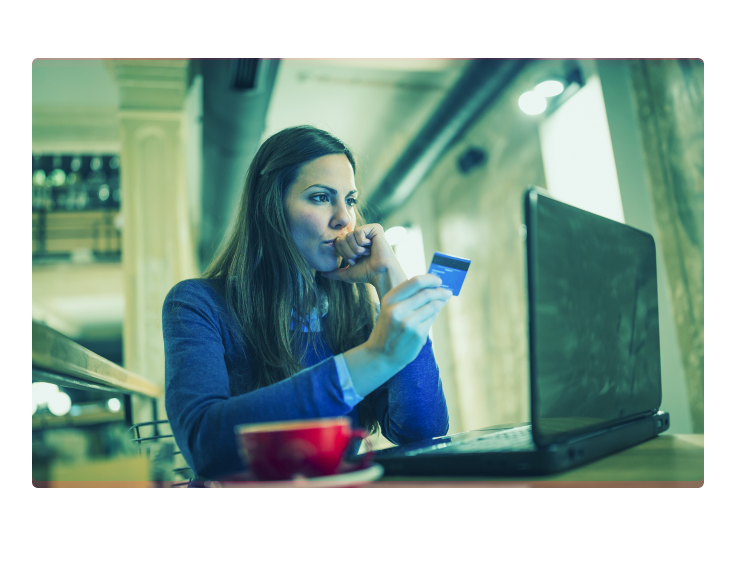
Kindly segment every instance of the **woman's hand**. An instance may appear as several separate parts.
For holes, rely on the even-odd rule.
[[[349,283],[370,283],[375,286],[381,298],[392,288],[402,282],[406,281],[406,277],[388,242],[385,237],[383,227],[378,224],[367,224],[355,228],[355,230],[335,240],[335,249],[338,255],[346,260],[349,266],[345,268],[339,268],[330,272],[321,272],[323,276]]]
[[[387,293],[382,302],[378,320],[374,329],[365,345],[375,356],[387,359],[390,364],[401,369],[410,363],[415,359],[426,342],[429,330],[442,308],[446,305],[452,294],[450,290],[440,287],[442,280],[437,276],[430,274],[423,274],[414,277],[397,286]]]

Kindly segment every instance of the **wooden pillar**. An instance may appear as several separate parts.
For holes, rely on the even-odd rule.
[[[681,59],[677,60],[638,60],[631,65],[631,77],[640,125],[647,175],[652,195],[655,218],[661,240],[663,257],[673,304],[676,329],[686,381],[693,431],[701,434],[704,430],[704,66],[702,60]]]
[[[162,386],[164,382],[164,352],[161,321],[161,311],[164,298],[173,285],[180,281],[197,275],[190,223],[184,164],[184,103],[188,81],[188,60],[111,60],[106,63],[112,70],[120,92],[119,118],[121,145],[121,207],[123,218],[122,258],[125,287],[125,314],[123,326],[123,358],[125,367]],[[150,419],[150,404],[134,403],[134,419],[136,423]],[[163,404],[159,405],[159,417],[164,418]]]
[[[672,227],[659,221],[657,207],[661,206],[655,198],[653,191],[654,184],[651,179],[651,137],[646,141],[639,105],[635,97],[632,77],[633,69],[642,65],[638,61],[622,60],[601,60],[596,63],[602,86],[625,219],[627,224],[652,234],[656,243],[659,311],[662,394],[661,408],[670,414],[670,431],[674,433],[692,433],[696,427],[702,433],[702,413],[700,427],[694,422],[698,416],[691,407],[690,390],[686,373],[683,346],[679,340],[676,306],[673,293],[677,281],[681,276],[665,258],[672,256],[673,246],[668,241],[672,236]]]

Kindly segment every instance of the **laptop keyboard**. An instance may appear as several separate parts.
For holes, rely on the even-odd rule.
[[[527,425],[506,430],[497,431],[487,435],[465,441],[452,443],[442,443],[408,452],[406,456],[421,454],[440,454],[460,452],[500,452],[533,451],[537,449],[533,441],[531,426]]]

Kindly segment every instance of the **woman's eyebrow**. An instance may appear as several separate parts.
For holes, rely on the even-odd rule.
[[[315,184],[308,187],[303,191],[305,192],[310,189],[315,188],[319,188],[323,189],[327,191],[334,196],[338,195],[337,194],[337,190],[326,185],[320,184]],[[359,194],[357,190],[349,191],[346,196],[350,196]]]

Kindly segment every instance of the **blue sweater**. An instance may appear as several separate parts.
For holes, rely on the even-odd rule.
[[[357,403],[361,399],[355,394],[342,356],[335,356],[321,343],[319,352],[309,349],[303,363],[305,369],[283,381],[240,395],[236,388],[250,379],[248,355],[233,333],[235,322],[221,294],[205,280],[186,280],[173,287],[163,304],[163,333],[165,349],[165,399],[167,415],[176,441],[187,463],[200,477],[211,477],[243,470],[244,465],[239,455],[234,429],[237,424],[342,416],[351,417],[353,427],[358,427]],[[448,427],[448,415],[438,369],[429,339],[416,359],[367,397],[374,407],[383,435],[393,443],[398,445],[446,434]],[[356,442],[349,453],[354,454],[360,446]]]

